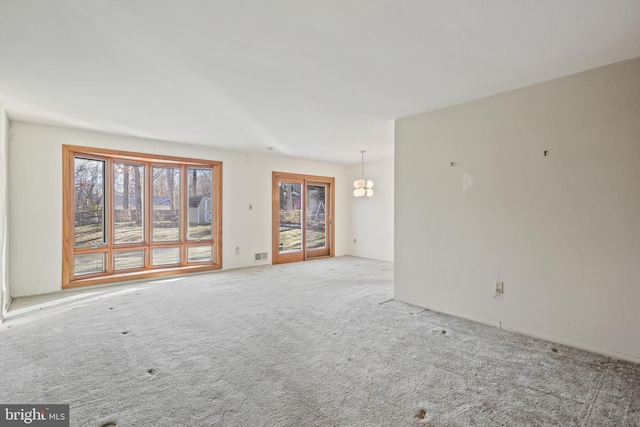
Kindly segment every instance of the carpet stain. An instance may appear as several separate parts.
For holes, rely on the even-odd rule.
[[[442,334],[445,335],[447,334],[447,331],[446,330],[442,330]]]
[[[129,333],[129,331],[123,331],[122,334],[125,335]]]
[[[109,310],[113,310],[113,307],[109,307]]]
[[[155,369],[151,368],[152,369],[148,369],[147,372],[150,375],[155,375],[156,373]]]
[[[416,415],[417,418],[423,420],[425,418],[426,414],[426,410],[424,409],[420,409]]]
[[[551,352],[558,353],[558,349],[554,348],[550,349],[553,351]]]
[[[106,423],[101,425],[101,427],[117,427],[117,424],[114,422],[108,422]]]

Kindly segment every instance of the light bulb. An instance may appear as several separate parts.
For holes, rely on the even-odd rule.
[[[366,194],[366,190],[363,188],[359,188],[355,191],[357,191],[357,195],[355,196],[360,197],[361,197],[365,195]]]
[[[353,192],[353,194],[355,197],[359,197],[358,190],[359,189],[355,189]]]
[[[368,180],[366,185],[367,185],[368,188],[372,188],[374,186],[374,182],[372,180]]]
[[[366,196],[368,197],[372,197],[374,193],[375,192],[371,189],[367,189],[366,192]]]
[[[358,183],[358,187],[365,187],[366,183],[367,182],[363,179],[360,179],[356,182]]]
[[[359,187],[358,182],[359,184],[359,180],[355,180],[353,183],[354,188],[358,188]]]

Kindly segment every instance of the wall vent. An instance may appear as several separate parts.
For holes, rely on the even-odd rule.
[[[255,253],[255,260],[257,261],[262,260],[266,260],[268,256],[268,253],[266,252],[262,252],[264,253]]]

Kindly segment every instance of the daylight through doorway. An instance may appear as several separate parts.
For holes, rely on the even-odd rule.
[[[334,203],[333,190],[334,178],[273,172],[273,264],[300,261],[323,257],[333,256],[334,239],[333,212]]]

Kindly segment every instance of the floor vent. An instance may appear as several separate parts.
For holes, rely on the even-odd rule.
[[[267,258],[267,252],[262,252],[264,253],[255,253],[255,260],[257,261],[262,260],[266,260]]]

